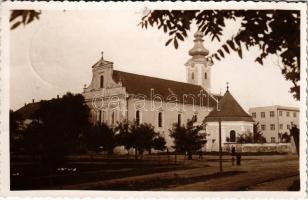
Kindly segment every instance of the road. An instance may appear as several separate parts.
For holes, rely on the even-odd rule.
[[[190,161],[183,163],[187,168],[183,170],[163,172],[137,176],[98,181],[83,184],[69,185],[60,188],[63,189],[80,189],[103,190],[158,190],[163,191],[167,190],[174,191],[287,191],[295,180],[299,180],[299,163],[297,155],[270,155],[266,156],[243,156],[241,166],[232,165],[230,156],[224,156],[223,169],[223,173],[219,173],[219,163],[218,156],[208,156],[200,161],[197,157]]]

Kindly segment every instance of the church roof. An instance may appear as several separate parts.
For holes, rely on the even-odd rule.
[[[168,97],[171,95],[176,95],[176,97],[180,103],[191,104],[195,103],[196,106],[201,105],[205,106],[214,107],[217,105],[215,100],[211,96],[210,98],[208,94],[201,86],[187,83],[169,80],[147,76],[130,73],[121,71],[113,70],[113,79],[117,82],[121,82],[124,87],[126,87],[126,91],[130,94],[139,95],[137,94],[145,95],[149,100],[151,97],[151,89],[153,89],[152,96],[155,94],[161,95],[164,101],[168,101]],[[207,95],[200,100],[200,93]],[[192,94],[195,98],[195,102],[193,102]],[[215,98],[221,98],[217,95],[214,95]],[[184,97],[188,94],[189,96]],[[176,99],[172,99],[173,101]]]
[[[205,116],[205,121],[209,122],[212,121],[217,121],[221,118],[221,121],[244,121],[253,122],[253,118],[245,111],[235,99],[228,90],[227,90],[223,97],[221,98],[220,103],[220,110],[218,111],[216,106],[213,112],[212,110],[206,118]]]

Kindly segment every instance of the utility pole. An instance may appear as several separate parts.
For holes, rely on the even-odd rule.
[[[221,118],[219,118],[219,166],[220,164],[219,168],[220,166],[220,172],[223,172],[222,163],[222,148],[221,133]]]

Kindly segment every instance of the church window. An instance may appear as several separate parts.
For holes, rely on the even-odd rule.
[[[97,122],[100,126],[101,122],[102,124],[101,120],[102,112],[100,109],[98,112],[97,118]]]
[[[114,125],[115,123],[115,114],[116,113],[112,112],[111,120],[111,124]]]
[[[197,120],[197,115],[195,115],[197,114],[193,115],[192,121],[195,122],[197,122],[198,118]]]
[[[163,115],[162,117],[162,112],[159,112],[158,115],[158,127],[162,127],[162,122],[163,118],[162,120]]]
[[[235,142],[236,138],[236,132],[233,130],[231,130],[230,133],[230,142]]]
[[[207,73],[205,71],[204,75],[204,79],[207,79]]]
[[[181,114],[178,114],[178,124],[180,127],[181,124],[181,119],[182,121],[181,117]]]
[[[104,76],[102,76],[104,75],[100,76],[100,88],[104,88]]]
[[[192,71],[191,78],[193,81],[194,79],[194,73]]]
[[[135,115],[136,119],[136,124],[139,125],[141,120],[140,119],[140,110],[137,110],[136,113],[136,117]]]

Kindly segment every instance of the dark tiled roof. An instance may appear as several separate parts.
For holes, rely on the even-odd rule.
[[[145,95],[149,100],[151,97],[151,89],[154,89],[154,94],[158,94],[163,97],[164,101],[168,101],[168,96],[175,94],[177,97],[179,102],[182,103],[185,95],[194,95],[195,99],[195,105],[201,105],[201,101],[203,106],[208,106],[212,107],[216,106],[216,101],[211,97],[209,97],[207,92],[200,86],[192,84],[163,79],[141,75],[129,73],[121,71],[113,70],[113,79],[117,82],[121,81],[123,86],[125,86],[128,93],[136,95],[140,94]],[[192,104],[194,100],[190,97],[186,97],[185,104]],[[200,101],[200,95],[202,91],[205,96]],[[220,98],[220,96],[215,95],[216,98]]]
[[[22,107],[16,111],[16,112],[20,114],[22,119],[24,120],[26,119],[30,119],[34,117],[35,116],[33,116],[35,112],[39,109],[41,105],[40,102],[36,102],[34,103],[30,103]]]
[[[205,121],[218,121],[219,117],[222,121],[246,121],[253,122],[252,118],[240,105],[231,94],[228,90],[222,98],[220,102],[220,111],[217,110],[217,108],[210,112],[209,114],[205,119]]]

